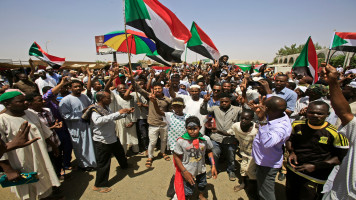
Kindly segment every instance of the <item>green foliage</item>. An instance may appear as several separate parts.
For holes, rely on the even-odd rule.
[[[329,62],[331,65],[337,67],[339,65],[343,66],[343,64],[345,59],[345,55],[339,55],[332,57]]]
[[[356,64],[356,56],[352,57],[350,62],[350,66],[354,66],[355,68]]]
[[[295,54],[301,53],[302,50],[305,44],[303,44],[298,46],[295,44],[290,45],[292,46],[287,46],[285,45],[284,47],[280,48],[276,54],[278,56],[285,56]],[[323,47],[318,43],[314,43],[315,49],[317,50],[321,49],[326,48],[325,46]],[[273,63],[278,63],[277,57],[276,59],[275,57]]]
[[[322,62],[325,62],[325,58],[318,58],[318,66],[320,67]]]
[[[304,46],[304,44],[302,45],[297,46],[296,44],[292,44],[290,47],[285,45],[282,49],[281,47],[276,54],[278,56],[284,56],[293,54],[297,54],[301,52]],[[323,47],[321,46],[317,43],[314,44],[316,50],[323,49],[321,48],[326,48],[325,46]]]

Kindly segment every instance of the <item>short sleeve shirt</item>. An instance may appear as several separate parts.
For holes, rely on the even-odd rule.
[[[193,141],[191,140],[186,140],[182,138],[178,139],[175,147],[174,152],[179,155],[182,155],[182,163],[183,165],[194,177],[198,175],[206,172],[205,159],[205,154],[207,149],[210,150],[214,147],[209,137],[205,136],[203,136],[205,140],[199,140],[199,147],[197,150],[193,145]]]
[[[320,126],[313,126],[309,124],[307,120],[296,120],[293,124],[292,134],[289,139],[291,143],[298,160],[298,164],[301,165],[307,163],[314,164],[322,162],[335,156],[341,155],[340,149],[347,149],[349,144],[347,139],[343,135],[339,134],[334,126],[327,122]],[[307,175],[323,180],[326,180],[332,169],[332,167],[328,169],[317,170]]]

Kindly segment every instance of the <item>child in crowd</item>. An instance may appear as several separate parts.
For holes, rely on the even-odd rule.
[[[159,109],[156,99],[153,94],[150,94],[150,99],[153,103],[156,111],[159,115],[164,116],[166,123],[167,121],[168,129],[168,145],[170,150],[173,151],[175,147],[177,139],[182,136],[186,132],[185,123],[186,119],[191,116],[188,114],[183,113],[183,109],[185,108],[184,101],[182,98],[178,97],[173,99],[171,105],[173,112],[164,112]]]
[[[245,188],[247,177],[251,180],[256,180],[256,165],[251,155],[252,151],[252,144],[255,137],[258,131],[253,121],[254,117],[254,112],[251,110],[243,110],[240,118],[240,122],[234,123],[228,131],[228,133],[234,134],[237,140],[239,141],[240,153],[242,156],[242,160],[240,166],[241,181],[240,185],[236,185],[234,188],[235,192],[239,191]]]
[[[217,177],[217,171],[216,169],[212,151],[213,145],[209,137],[203,136],[200,132],[201,127],[199,118],[192,116],[185,121],[185,125],[187,132],[180,137],[178,139],[175,147],[173,156],[175,163],[177,169],[175,177],[175,185],[176,197],[179,199],[185,196],[185,199],[191,199],[196,184],[199,190],[199,199],[206,199],[203,194],[203,190],[204,191],[207,184],[206,173],[205,159],[205,154],[207,153],[212,165],[212,176],[215,180]],[[182,181],[184,187],[182,187]],[[184,179],[183,181],[182,176]]]

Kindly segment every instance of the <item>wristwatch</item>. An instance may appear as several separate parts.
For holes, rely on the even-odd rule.
[[[267,118],[266,120],[265,120],[260,121],[259,119],[258,123],[261,125],[266,125],[268,123]]]

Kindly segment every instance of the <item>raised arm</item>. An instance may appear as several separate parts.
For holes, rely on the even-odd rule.
[[[31,59],[29,59],[29,62],[31,69],[29,76],[31,79],[32,80],[33,80],[35,69],[35,65],[34,67],[33,60]]]
[[[92,82],[91,78],[92,80],[92,74],[93,74],[89,68],[89,66],[86,66],[85,69],[87,73],[88,78],[87,87],[87,93],[90,93],[91,95]]]
[[[53,95],[57,95],[62,87],[65,85],[69,82],[68,79],[70,77],[65,76],[67,77],[62,77],[62,79],[60,83],[53,88],[52,87],[52,91]]]
[[[158,105],[157,100],[154,94],[152,93],[154,92],[150,93],[149,98],[152,103],[153,103],[155,111],[156,111],[156,113],[162,116],[165,116],[165,113],[162,111],[160,109]]]
[[[205,115],[207,115],[213,113],[213,109],[212,108],[208,108],[207,104],[210,99],[211,93],[213,92],[211,92],[207,93],[204,97],[204,100],[200,107],[200,114]]]
[[[105,83],[104,91],[109,92],[107,93],[111,93],[110,88],[112,84],[113,80],[115,80],[118,76],[118,72],[116,72],[110,71],[109,74],[110,72],[110,77],[106,84]]]
[[[150,77],[147,84],[146,89],[148,92],[150,90],[153,78],[155,77],[155,70],[154,69],[150,69]]]
[[[337,71],[333,66],[329,65],[327,65],[324,69],[323,67],[324,76],[327,82],[329,83],[330,97],[331,104],[336,114],[340,119],[342,123],[343,126],[347,125],[353,118],[354,116],[352,113],[348,102],[343,95],[342,91],[338,82],[338,75]]]
[[[132,83],[126,91],[124,95],[124,99],[129,99],[131,90],[132,90],[133,86],[133,85]]]

